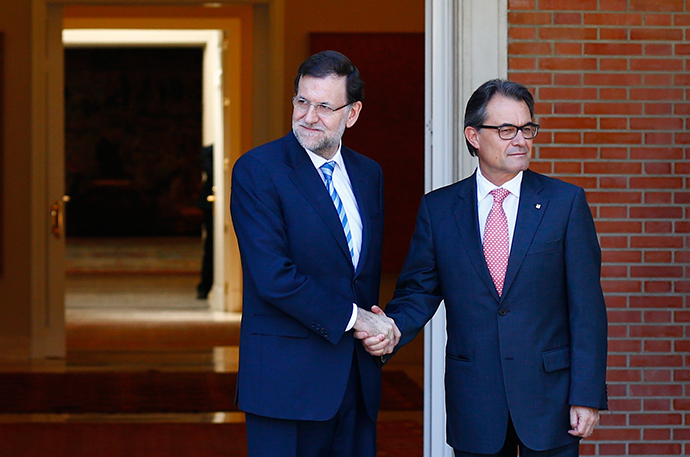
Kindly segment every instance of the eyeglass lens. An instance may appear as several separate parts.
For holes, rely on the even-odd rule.
[[[327,116],[332,114],[337,110],[325,104],[318,104],[312,103],[305,99],[301,98],[293,98],[293,104],[296,109],[301,112],[307,112],[310,106],[314,106],[315,111],[317,115],[322,116]]]
[[[498,129],[498,132],[501,139],[509,140],[515,138],[517,135],[518,129],[521,130],[523,135],[525,139],[533,139],[536,135],[538,131],[538,127],[531,125],[526,125],[521,127],[511,126],[503,126]]]

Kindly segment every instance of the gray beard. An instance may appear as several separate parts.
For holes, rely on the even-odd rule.
[[[328,154],[335,150],[339,144],[340,138],[336,139],[330,137],[326,137],[310,144],[307,139],[303,138],[298,128],[293,128],[293,131],[300,145],[304,148],[326,159],[330,159],[333,154],[328,158]]]
[[[308,144],[308,139],[302,136],[298,127],[300,125],[299,121],[292,121],[293,132],[300,145],[304,148],[328,160],[332,158],[335,153],[343,135],[347,125],[347,117],[350,107],[348,107],[346,112],[338,128],[337,134],[333,136],[326,136],[320,140],[313,141],[313,144]]]

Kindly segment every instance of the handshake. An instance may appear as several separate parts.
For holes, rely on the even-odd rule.
[[[385,315],[384,311],[379,306],[373,306],[371,312],[361,308],[359,308],[356,322],[354,326],[354,334],[355,338],[360,339],[367,352],[373,356],[381,356],[392,353],[400,339],[401,333],[393,320]]]

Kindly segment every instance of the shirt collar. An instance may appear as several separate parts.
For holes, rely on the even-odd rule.
[[[477,188],[477,202],[481,201],[493,190],[499,187],[490,182],[487,178],[485,178],[481,172],[481,169],[478,165],[476,174]],[[516,176],[501,186],[500,187],[505,189],[515,196],[519,198],[523,173],[521,170]]]
[[[343,160],[341,152],[342,142],[340,142],[336,153],[331,159],[327,160],[313,152],[305,148],[308,155],[316,169],[320,169],[321,166],[327,162],[332,161],[336,163],[341,169],[345,169],[344,168]]]

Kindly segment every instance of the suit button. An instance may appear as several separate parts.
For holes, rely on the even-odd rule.
[[[500,309],[498,312],[499,315],[503,317],[504,316],[508,313],[508,311],[504,309]]]

